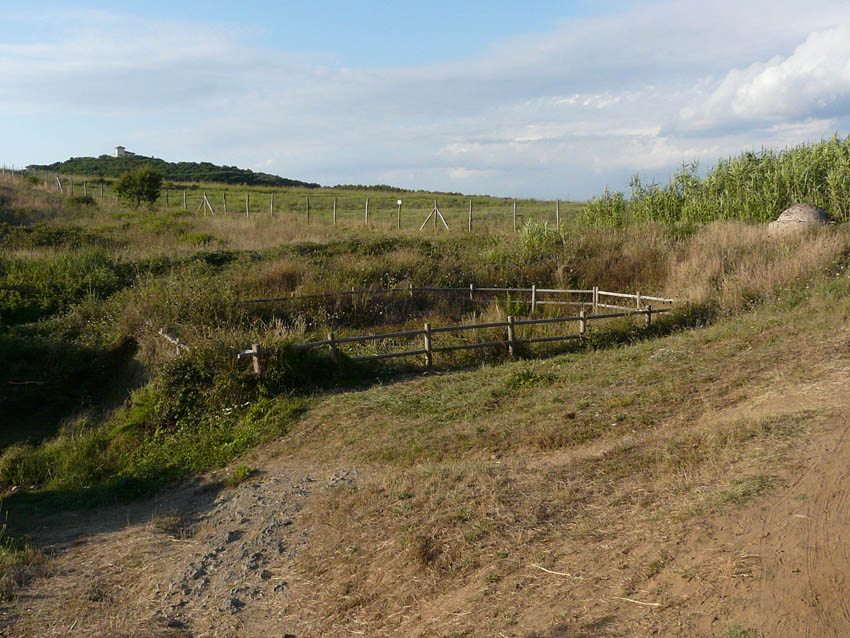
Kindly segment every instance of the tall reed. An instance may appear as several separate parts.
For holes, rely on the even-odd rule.
[[[734,158],[721,159],[701,178],[697,162],[683,164],[671,177],[668,184],[644,183],[637,174],[630,181],[630,198],[620,191],[612,192],[606,189],[602,195],[591,200],[580,214],[581,219],[592,225],[622,225],[632,222],[656,221],[666,224],[702,224],[723,220],[735,220],[750,223],[761,223],[773,220],[788,206],[798,203],[809,203],[823,208],[837,221],[847,221],[850,217],[850,136],[842,140],[835,136],[829,140],[799,146],[781,151],[763,149],[759,152],[746,152]]]

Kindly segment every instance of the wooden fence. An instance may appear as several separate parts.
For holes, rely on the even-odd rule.
[[[639,291],[634,294],[605,291],[596,286],[590,289],[559,289],[539,288],[535,285],[528,287],[478,287],[471,283],[468,287],[415,287],[411,282],[407,287],[382,289],[356,289],[304,295],[293,292],[286,296],[246,299],[244,303],[262,303],[295,302],[303,300],[339,298],[359,296],[365,297],[398,294],[406,295],[412,298],[416,293],[426,293],[468,296],[469,302],[474,302],[476,295],[487,294],[511,294],[528,295],[527,301],[521,297],[512,300],[518,303],[527,303],[533,315],[539,306],[558,305],[590,308],[595,315],[601,308],[622,310],[629,309],[642,310],[645,301],[669,305],[675,303],[675,299],[655,296],[643,295]],[[545,298],[554,295],[587,296],[587,300],[569,300]],[[618,300],[625,299],[634,301],[634,306],[603,302],[603,298]]]
[[[651,326],[654,315],[669,312],[671,307],[655,308],[650,305],[642,306],[644,302],[653,301],[663,304],[673,304],[676,300],[660,297],[603,291],[597,287],[587,290],[571,290],[536,288],[498,288],[470,286],[466,288],[414,287],[410,284],[407,288],[341,291],[317,294],[245,300],[249,303],[259,303],[360,295],[404,294],[411,296],[417,293],[469,294],[469,299],[473,301],[475,293],[528,293],[531,315],[535,314],[538,306],[549,304],[580,306],[579,315],[542,318],[517,318],[510,314],[505,321],[435,327],[428,323],[421,329],[399,331],[387,333],[342,337],[329,333],[327,339],[286,346],[294,350],[301,350],[328,347],[333,361],[340,365],[340,345],[389,340],[399,338],[422,339],[422,348],[349,357],[353,362],[425,355],[425,366],[432,367],[435,353],[493,347],[505,347],[509,356],[514,356],[518,345],[586,338],[588,322],[617,318],[639,316],[644,318],[647,327]],[[434,346],[434,335],[442,333],[456,333],[469,330],[498,328],[505,329],[505,339],[441,346]],[[541,337],[519,338],[516,331],[518,326],[578,323],[578,329],[575,333]],[[254,372],[259,374],[263,351],[259,344],[253,344],[251,349],[239,353],[238,357],[251,359]],[[590,300],[582,301],[541,299],[540,295],[588,295]],[[634,300],[635,308],[600,302],[605,297]],[[621,310],[617,312],[598,313],[600,308]]]

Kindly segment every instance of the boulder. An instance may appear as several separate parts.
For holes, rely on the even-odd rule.
[[[796,204],[783,211],[776,221],[772,222],[768,225],[768,233],[772,236],[784,236],[801,230],[825,225],[831,222],[827,213],[823,210],[815,206],[808,204]]]

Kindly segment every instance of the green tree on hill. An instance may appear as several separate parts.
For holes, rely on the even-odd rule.
[[[118,197],[129,200],[136,208],[142,203],[154,204],[159,196],[163,179],[161,174],[154,167],[146,165],[135,170],[124,173],[119,179],[116,186]]]

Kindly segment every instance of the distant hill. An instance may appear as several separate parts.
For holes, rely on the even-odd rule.
[[[220,166],[207,162],[170,162],[157,158],[138,155],[128,155],[117,157],[102,155],[98,157],[73,157],[63,162],[57,162],[47,165],[29,165],[28,170],[44,170],[71,174],[101,177],[118,177],[124,173],[144,165],[151,165],[158,169],[166,180],[175,181],[204,182],[214,182],[260,186],[297,187],[318,188],[319,184],[290,179],[266,173],[253,171],[232,166]]]

